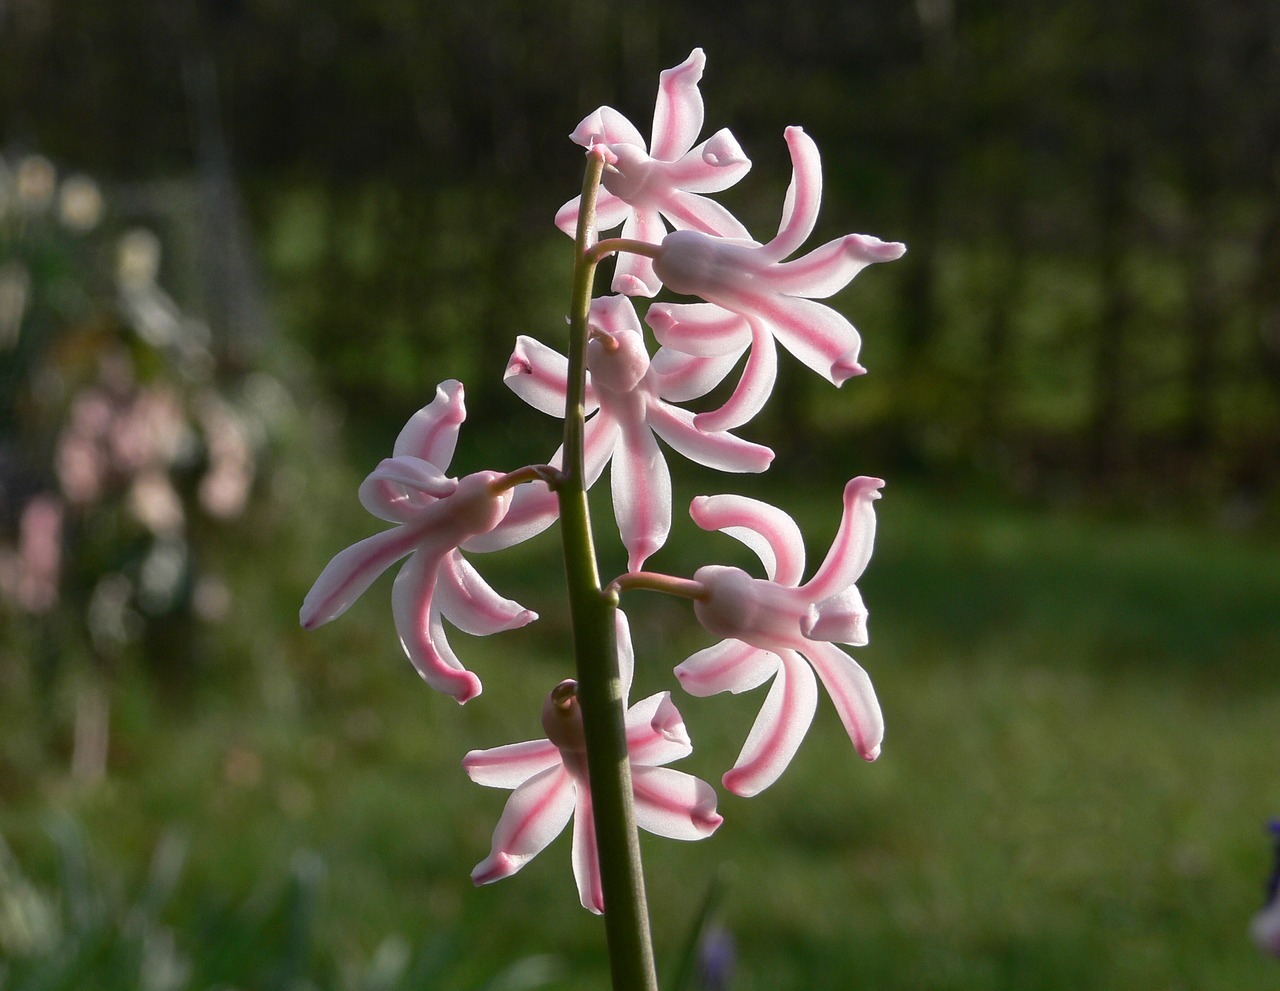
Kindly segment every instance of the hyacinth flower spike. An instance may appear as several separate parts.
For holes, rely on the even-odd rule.
[[[584,438],[586,485],[591,485],[611,461],[611,484],[615,516],[628,557],[629,570],[638,572],[647,558],[664,544],[671,525],[671,480],[666,462],[655,435],[686,457],[702,465],[730,472],[762,472],[770,465],[774,454],[769,448],[743,440],[731,434],[698,429],[692,413],[671,403],[704,395],[728,374],[737,355],[698,357],[662,350],[650,361],[639,320],[628,297],[614,296],[593,300],[590,312],[590,337],[587,350],[587,413],[595,413],[586,425]],[[532,339],[520,337],[504,377],[511,389],[536,408],[559,418],[565,414],[567,358]],[[551,462],[559,464],[560,451]]]
[[[546,738],[467,753],[462,765],[472,780],[484,786],[513,789],[493,836],[491,853],[471,872],[474,884],[487,884],[515,874],[548,845],[573,818],[572,865],[583,907],[600,915],[604,906],[583,732],[575,682],[569,679],[553,689],[544,703],[542,720]],[[692,775],[661,766],[691,754],[692,747],[682,719],[666,691],[632,705],[625,715],[626,740],[634,794],[637,825],[648,832],[674,839],[693,840],[707,837],[721,824],[713,788]],[[618,654],[624,700],[629,692],[635,657],[625,615],[616,612]]]
[[[827,691],[858,753],[868,761],[879,756],[884,721],[870,679],[862,668],[836,644],[865,645],[867,612],[855,583],[871,556],[875,524],[873,505],[883,481],[859,476],[845,485],[843,521],[822,565],[809,581],[800,585],[805,563],[801,533],[789,515],[760,501],[736,495],[701,496],[693,501],[690,514],[703,529],[723,531],[747,545],[763,561],[768,579],[754,579],[737,567],[707,566],[698,570],[687,586],[699,622],[723,641],[694,654],[674,669],[684,688],[696,696],[751,690],[773,677],[771,689],[734,767],[723,776],[724,787],[741,796],[756,795],[775,781],[790,762],[810,726],[818,702],[814,671]]]
[[[649,147],[635,126],[617,111],[604,105],[585,118],[569,137],[586,149],[603,146],[609,163],[596,204],[597,230],[609,230],[621,224],[623,238],[657,244],[668,231],[663,218],[677,229],[693,229],[724,237],[749,238],[747,231],[725,208],[701,194],[728,189],[748,172],[751,164],[730,132],[724,128],[694,148],[705,119],[699,84],[706,60],[701,49],[695,49],[683,63],[661,73]],[[652,297],[662,288],[649,258],[628,254],[619,257],[613,281],[613,292]],[[572,236],[577,225],[582,197],[575,197],[557,211],[556,226]]]
[[[656,303],[648,309],[645,319],[663,345],[695,355],[740,353],[749,346],[751,353],[737,388],[722,408],[698,415],[697,425],[711,431],[730,429],[747,421],[761,409],[772,388],[776,373],[775,339],[797,358],[837,386],[866,370],[857,362],[861,339],[852,324],[834,309],[818,302],[845,287],[859,271],[873,263],[901,258],[906,246],[867,235],[851,234],[827,243],[799,258],[783,261],[803,244],[815,226],[821,198],[822,179],[820,157],[814,141],[799,127],[788,127],[785,134],[794,169],[777,236],[767,244],[717,237],[693,230],[679,230],[664,236],[653,263],[656,274],[673,292],[700,297],[703,303]]]
[[[306,596],[299,615],[303,628],[311,629],[337,618],[391,565],[407,557],[393,585],[393,615],[403,648],[421,677],[430,685],[463,703],[481,693],[480,680],[459,661],[446,639],[443,618],[472,635],[486,635],[523,626],[537,618],[537,614],[496,593],[461,554],[479,536],[488,536],[496,546],[512,544],[528,535],[527,528],[504,523],[515,484],[540,475],[540,469],[531,467],[507,474],[485,470],[458,479],[445,476],[465,414],[463,386],[452,380],[439,384],[434,400],[408,421],[395,442],[392,458],[383,460],[358,490],[361,503],[372,515],[398,525],[360,541],[333,557]]]

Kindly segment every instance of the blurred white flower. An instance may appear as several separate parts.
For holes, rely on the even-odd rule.
[[[74,175],[64,181],[59,192],[58,215],[62,224],[71,231],[78,233],[87,232],[97,226],[102,217],[105,206],[99,187],[90,177],[83,175]]]
[[[56,187],[56,172],[54,166],[47,158],[37,155],[32,155],[25,158],[18,164],[15,183],[16,197],[19,209],[28,214],[36,214],[48,209],[53,199]]]

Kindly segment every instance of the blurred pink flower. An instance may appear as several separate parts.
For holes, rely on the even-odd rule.
[[[597,915],[605,911],[581,717],[576,697],[576,682],[568,680],[553,689],[544,703],[542,719],[547,738],[467,753],[462,764],[472,780],[484,786],[514,789],[494,832],[491,852],[471,873],[475,884],[487,884],[515,874],[562,832],[571,816],[574,820],[572,863],[582,905]],[[681,716],[666,691],[639,701],[626,712],[625,722],[637,824],[647,831],[673,839],[692,840],[708,837],[721,823],[712,786],[694,776],[661,766],[687,756],[693,750]],[[629,692],[634,662],[633,648],[624,614],[616,612],[618,656],[625,700]]]
[[[390,565],[408,556],[393,585],[393,617],[404,650],[425,682],[464,703],[481,692],[480,680],[462,666],[447,642],[442,617],[470,634],[483,635],[521,627],[537,618],[537,614],[497,594],[462,556],[458,548],[469,549],[471,540],[479,535],[500,536],[494,546],[515,543],[527,534],[519,528],[503,524],[512,497],[507,475],[485,470],[457,479],[445,476],[465,414],[463,385],[451,379],[438,385],[435,399],[411,418],[396,440],[392,457],[381,462],[359,488],[360,503],[373,515],[398,525],[354,544],[332,559],[306,596],[299,615],[303,628],[312,629],[340,616]]]
[[[61,568],[64,508],[57,496],[45,493],[36,495],[23,507],[19,520],[17,552],[6,554],[0,570],[1,589],[26,612],[37,615],[49,612],[58,603]]]
[[[700,464],[730,472],[763,472],[774,458],[771,449],[728,434],[698,429],[693,414],[671,403],[700,397],[721,381],[733,365],[733,356],[695,357],[661,349],[651,362],[646,349],[641,325],[630,300],[622,295],[596,299],[591,304],[586,406],[588,414],[595,413],[585,427],[585,484],[592,485],[610,461],[614,512],[632,571],[640,570],[645,560],[665,543],[671,524],[671,479],[655,434],[684,456]],[[534,407],[553,416],[564,417],[568,363],[563,355],[528,337],[521,336],[504,374],[507,385]],[[543,485],[532,498],[543,498],[546,524],[555,516],[554,496]],[[552,463],[559,465],[562,453],[558,451]]]
[[[657,244],[666,232],[663,217],[677,229],[693,229],[725,237],[748,238],[748,232],[725,208],[701,194],[727,189],[748,172],[751,164],[730,132],[724,128],[695,148],[694,143],[704,123],[704,106],[698,86],[705,63],[704,52],[696,47],[683,63],[661,73],[649,148],[635,126],[617,111],[604,105],[582,120],[569,137],[584,148],[605,147],[610,165],[603,177],[597,203],[597,230],[608,230],[622,224],[621,236]],[[649,258],[626,253],[618,258],[613,283],[614,292],[652,297],[662,288]],[[563,205],[556,215],[556,225],[571,236],[575,233],[580,207],[580,196]]]
[[[755,795],[773,783],[791,761],[811,723],[817,704],[816,670],[860,756],[871,761],[879,755],[884,720],[866,671],[834,644],[866,645],[866,609],[855,583],[871,556],[875,525],[872,504],[884,482],[860,476],[845,485],[843,520],[821,568],[802,586],[805,557],[801,533],[789,515],[760,501],[737,495],[702,496],[693,501],[690,513],[701,528],[721,530],[743,542],[761,558],[769,579],[754,579],[737,567],[707,566],[695,572],[694,581],[703,587],[693,600],[696,616],[708,631],[726,639],[689,657],[674,670],[685,689],[696,696],[751,690],[773,677],[771,689],[733,769],[723,776],[724,787],[741,796]]]
[[[822,179],[820,157],[813,141],[800,127],[788,127],[785,133],[794,168],[777,236],[766,244],[714,236],[696,230],[679,230],[665,236],[654,264],[656,274],[673,292],[700,297],[703,303],[656,303],[647,310],[646,320],[662,344],[683,352],[700,355],[739,355],[750,347],[751,354],[734,394],[720,409],[700,414],[696,424],[708,430],[725,430],[746,422],[762,408],[777,377],[775,339],[805,364],[837,385],[865,371],[857,361],[861,338],[851,323],[834,309],[813,301],[833,295],[869,264],[897,259],[906,251],[904,245],[854,233],[828,243],[793,261],[783,261],[803,244],[814,228],[821,199]]]

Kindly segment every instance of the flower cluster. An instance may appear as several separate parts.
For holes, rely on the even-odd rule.
[[[855,476],[845,487],[842,523],[823,564],[806,582],[803,538],[791,516],[758,500],[727,494],[698,497],[689,509],[696,525],[736,537],[759,556],[766,577],[719,565],[704,565],[689,579],[643,570],[672,532],[672,486],[664,447],[717,472],[767,471],[775,452],[732,433],[764,407],[777,377],[778,345],[836,386],[861,373],[859,333],[826,300],[866,266],[900,258],[904,245],[854,233],[799,254],[816,224],[823,176],[817,145],[799,126],[784,131],[793,171],[776,235],[762,243],[710,196],[746,176],[751,164],[728,129],[701,141],[703,52],[696,50],[681,64],[662,73],[649,142],[619,111],[601,106],[570,134],[604,170],[599,185],[562,206],[556,226],[578,238],[580,264],[616,255],[610,294],[591,300],[580,340],[581,364],[534,338],[519,336],[504,373],[506,384],[532,407],[553,417],[586,416],[576,450],[559,449],[543,464],[453,478],[446,475],[464,413],[461,384],[445,382],[359,489],[368,512],[394,525],[336,555],[306,598],[300,619],[309,629],[337,617],[390,565],[407,557],[392,590],[395,625],[405,651],[425,681],[463,703],[480,693],[480,683],[449,648],[442,620],[480,636],[524,626],[537,616],[492,590],[461,554],[505,548],[548,527],[559,517],[567,463],[581,464],[581,485],[593,487],[608,466],[613,509],[628,568],[603,594],[646,588],[691,598],[696,619],[718,640],[674,668],[679,683],[693,696],[743,692],[773,682],[724,787],[740,796],[753,796],[773,783],[791,762],[814,716],[821,682],[860,757],[875,760],[884,733],[881,712],[868,675],[839,645],[867,644],[867,611],[855,584],[871,556],[880,479]],[[519,870],[574,819],[573,864],[582,904],[597,913],[604,908],[577,683],[569,679],[552,690],[543,708],[544,739],[468,753],[463,767],[481,785],[513,789],[487,857],[472,872],[476,884],[498,880]],[[692,750],[683,721],[666,692],[639,701],[624,712],[625,734],[637,823],[651,832],[684,840],[707,837],[721,822],[709,784],[663,766]],[[633,653],[625,618],[615,611],[623,701],[630,687]],[[683,404],[708,396],[741,365],[736,383],[718,409],[694,413]],[[698,301],[655,301],[663,289]],[[659,347],[650,351],[645,326]]]

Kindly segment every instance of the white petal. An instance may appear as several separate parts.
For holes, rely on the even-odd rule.
[[[752,340],[751,330],[745,317],[714,304],[705,303],[655,303],[646,310],[645,321],[652,330],[660,344],[690,355],[709,356],[732,354],[738,357]]]
[[[780,661],[776,654],[734,639],[725,639],[714,645],[696,652],[675,668],[674,673],[684,689],[691,695],[703,697],[728,691],[735,694],[754,689],[766,681],[777,672]]]
[[[453,493],[457,486],[457,480],[447,477],[434,464],[412,456],[404,455],[384,460],[362,482],[358,494],[362,506],[374,516],[390,522],[403,523],[413,519],[430,504]]]
[[[631,144],[643,148],[647,147],[644,138],[631,122],[619,112],[608,106],[602,106],[584,118],[570,135],[570,139],[584,148],[600,143],[607,144]]]
[[[742,797],[752,797],[776,781],[792,760],[812,721],[817,701],[817,686],[812,670],[793,651],[783,651],[782,660],[770,691],[733,769],[724,775],[723,784],[728,790]]]
[[[528,741],[485,750],[473,750],[463,758],[462,766],[473,782],[484,786],[509,789],[515,789],[535,775],[561,763],[559,751],[551,741],[544,739]]]
[[[697,525],[706,530],[721,530],[743,543],[757,554],[765,568],[769,579],[783,585],[796,586],[804,574],[805,552],[802,534],[794,520],[782,510],[756,499],[733,494],[696,497],[692,502],[689,513]]]
[[[626,700],[629,696],[634,674],[634,649],[630,631],[629,622],[624,612],[620,609],[615,609],[615,641],[622,700]]]
[[[476,885],[491,883],[516,873],[563,831],[575,807],[575,792],[572,780],[563,765],[558,764],[539,773],[518,787],[508,800],[493,835],[490,855],[474,868],[470,876]]]
[[[419,537],[407,527],[396,527],[364,539],[340,552],[329,562],[305,597],[300,613],[300,624],[307,629],[313,629],[338,617],[390,566],[416,549]]]
[[[883,716],[870,679],[863,668],[847,654],[834,645],[823,642],[813,642],[805,645],[804,651],[823,683],[858,753],[866,760],[874,760],[879,755],[884,731]]]
[[[633,252],[620,252],[617,257],[615,271],[611,286],[613,292],[629,296],[653,297],[662,289],[662,282],[654,271],[652,259],[645,255]],[[659,244],[667,232],[657,208],[647,206],[635,206],[624,223],[621,237],[646,243]]]
[[[419,458],[432,464],[442,471],[448,468],[456,446],[459,427],[466,417],[463,385],[455,380],[447,380],[437,386],[436,395],[432,402],[417,412],[406,424],[396,439],[393,450],[395,456],[407,455]]]
[[[808,237],[815,225],[821,200],[822,176],[820,156],[816,144],[801,128],[792,126],[783,132],[792,158],[793,174],[786,196],[782,217],[777,236],[761,250],[770,261],[780,261],[798,249]]]
[[[599,855],[590,791],[584,775],[575,777],[577,800],[574,813],[572,845],[572,866],[582,906],[595,914],[604,914],[604,900],[600,870]]]
[[[683,402],[702,397],[716,387],[729,373],[740,357],[740,353],[732,352],[714,356],[698,356],[686,354],[671,348],[662,347],[652,358],[650,368],[652,391],[665,400],[672,402]]]
[[[523,335],[518,338],[504,374],[504,382],[515,393],[536,409],[558,418],[564,418],[567,393],[568,358],[534,339]],[[588,411],[596,406],[588,382]]]
[[[461,548],[469,552],[487,552],[506,548],[531,538],[547,528],[559,517],[558,497],[542,481],[534,481],[516,486],[512,493],[510,506],[502,521],[493,529],[486,533],[469,538],[461,544]]]
[[[641,569],[646,559],[663,545],[670,530],[671,516],[671,482],[666,462],[649,428],[642,424],[630,425],[620,433],[618,447],[613,456],[611,484],[615,516],[623,543],[628,551],[628,569],[633,572]]]
[[[664,767],[633,767],[632,774],[636,821],[639,827],[651,833],[673,839],[690,841],[706,838],[724,821],[716,811],[716,793],[709,784],[687,773]]]
[[[773,337],[765,327],[753,320],[750,324],[751,350],[739,381],[729,399],[718,409],[697,414],[694,421],[698,428],[710,432],[729,430],[746,423],[762,409],[773,392],[777,371],[777,353]]]
[[[773,291],[815,299],[828,297],[846,286],[861,270],[874,263],[895,260],[905,254],[905,245],[897,242],[886,242],[868,235],[852,234],[823,245],[799,259],[774,266],[768,272],[769,286]]]
[[[847,483],[844,490],[842,519],[834,541],[824,561],[814,576],[804,587],[812,601],[819,602],[836,594],[853,583],[861,576],[872,554],[875,530],[874,502],[885,482],[877,478],[859,476]]]
[[[704,114],[703,100],[698,87],[705,65],[705,56],[701,48],[695,48],[684,62],[661,73],[659,89],[654,112],[651,152],[653,158],[664,161],[673,161],[684,155],[692,146],[703,126]]]
[[[660,692],[633,705],[626,714],[626,737],[629,757],[633,765],[656,766],[680,759],[692,752],[692,745],[685,725],[668,692]]]
[[[437,606],[443,616],[466,633],[478,636],[519,628],[537,619],[536,613],[498,594],[456,549],[445,555],[440,571],[436,591]]]
[[[697,428],[694,413],[656,401],[649,406],[648,421],[653,431],[675,450],[692,461],[721,471],[758,473],[767,470],[774,457],[774,452],[769,448],[744,440],[724,431],[712,433]]]
[[[433,608],[434,591],[443,555],[430,555],[420,550],[402,567],[393,586],[392,603],[396,629],[405,652],[422,678],[431,686],[463,703],[481,693],[479,678],[464,668],[449,645],[441,622],[438,608]]]

